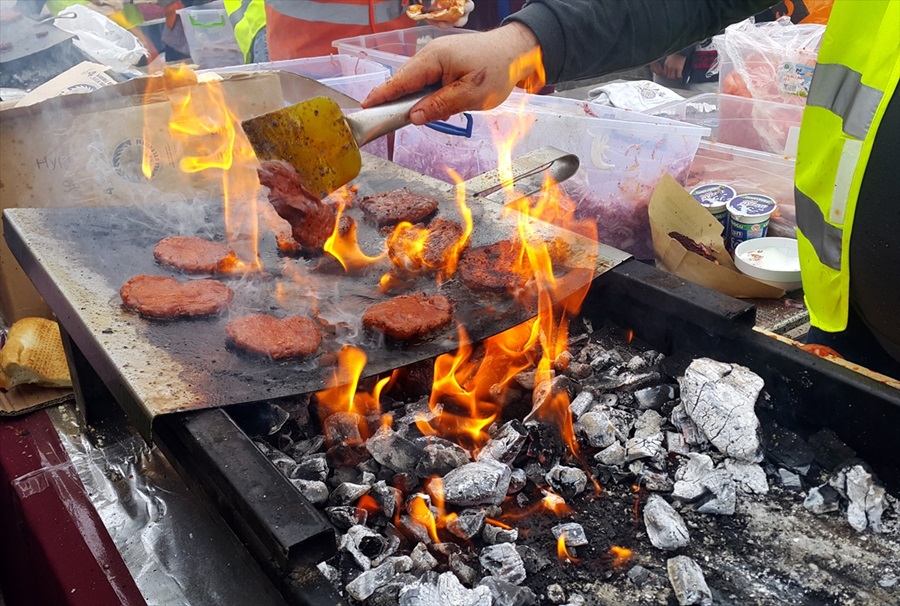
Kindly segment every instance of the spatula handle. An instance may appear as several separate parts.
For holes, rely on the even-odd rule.
[[[362,146],[382,136],[390,133],[410,124],[409,113],[413,106],[422,99],[436,91],[439,87],[428,87],[418,92],[378,106],[362,110],[346,116],[346,120],[358,145]]]

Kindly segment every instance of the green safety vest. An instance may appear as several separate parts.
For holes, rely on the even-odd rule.
[[[846,329],[849,309],[849,256],[851,231],[860,187],[878,128],[900,77],[900,0],[836,0],[824,35],[801,124],[795,179],[795,196],[800,260],[805,297],[812,325],[828,332],[838,332]]]
[[[239,47],[243,53],[245,63],[250,63],[252,59],[252,44],[257,34],[266,25],[265,0],[224,0],[224,5],[234,30],[235,37]]]

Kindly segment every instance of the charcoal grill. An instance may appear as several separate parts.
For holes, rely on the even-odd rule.
[[[766,390],[771,396],[769,415],[795,430],[830,428],[872,466],[892,492],[900,488],[900,465],[893,451],[894,434],[900,423],[900,391],[875,379],[835,364],[754,331],[755,313],[753,306],[682,280],[633,260],[623,261],[594,282],[583,308],[583,316],[596,321],[609,320],[634,331],[637,337],[676,360],[704,356],[747,365],[766,380]],[[313,565],[335,553],[334,530],[252,443],[225,409],[209,409],[158,416],[154,424],[154,438],[188,483],[224,518],[292,604],[337,604],[341,602]],[[76,334],[80,309],[60,296],[59,288],[41,267],[42,255],[36,241],[29,249],[20,230],[28,216],[47,218],[50,213],[20,210],[7,213],[7,239],[33,281],[54,308],[64,329],[74,337],[65,340],[81,398],[89,398],[94,414],[132,394],[122,393],[125,387],[111,369],[98,363],[82,343],[86,336]],[[266,392],[261,399],[273,398],[274,392]]]

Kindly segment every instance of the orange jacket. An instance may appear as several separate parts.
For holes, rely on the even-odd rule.
[[[407,17],[401,0],[266,0],[266,31],[270,61],[328,55],[335,52],[331,42],[338,39],[413,27],[415,22]]]

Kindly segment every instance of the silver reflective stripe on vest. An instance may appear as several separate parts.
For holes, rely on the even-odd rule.
[[[283,15],[307,21],[330,23],[334,24],[364,26],[370,25],[369,12],[369,6],[332,2],[305,0],[266,0],[266,4]],[[399,0],[383,0],[374,5],[374,18],[376,24],[389,22],[403,14],[404,10]]]
[[[843,131],[848,135],[861,139],[865,138],[883,95],[882,91],[861,83],[861,74],[844,65],[819,63],[816,67],[810,89],[807,105],[825,108],[843,119]]]
[[[235,28],[243,18],[248,8],[253,0],[242,0],[241,4],[239,8],[229,15],[229,20]]]
[[[842,245],[843,230],[826,222],[821,210],[817,204],[807,195],[795,187],[795,200],[797,225],[800,230],[813,246],[821,263],[837,271],[841,271]]]

